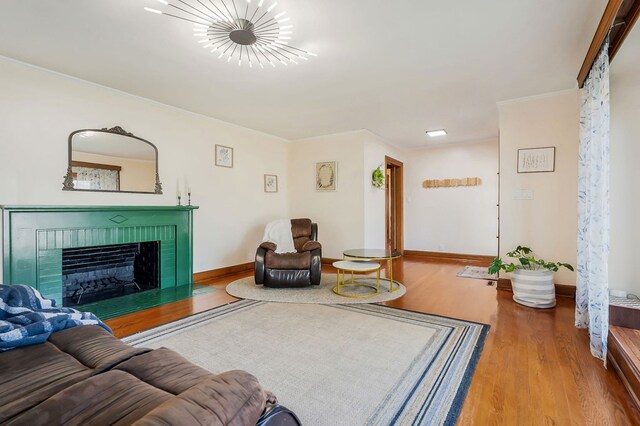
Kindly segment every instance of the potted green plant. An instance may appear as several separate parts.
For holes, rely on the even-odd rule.
[[[385,186],[385,178],[384,174],[382,170],[382,165],[379,165],[372,173],[372,186],[377,187],[375,188],[383,189]]]
[[[496,274],[501,270],[511,274],[512,289],[514,294],[513,298],[516,302],[526,306],[537,308],[550,308],[555,306],[555,288],[553,278],[553,274],[558,271],[561,266],[573,271],[573,266],[567,263],[557,262],[548,262],[542,259],[536,258],[530,248],[522,246],[518,246],[515,250],[507,253],[507,257],[517,259],[517,263],[506,263],[499,257],[495,257],[488,270],[490,274]]]

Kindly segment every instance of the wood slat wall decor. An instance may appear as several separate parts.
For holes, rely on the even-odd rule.
[[[469,177],[467,178],[461,178],[443,179],[439,180],[437,179],[425,180],[423,183],[423,188],[430,188],[449,187],[472,186],[479,186],[482,182],[481,178],[477,177]]]

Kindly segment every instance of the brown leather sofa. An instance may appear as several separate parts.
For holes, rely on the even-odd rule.
[[[256,378],[244,371],[231,371],[216,375],[191,363],[178,354],[166,348],[154,350],[131,347],[97,326],[80,326],[53,333],[45,343],[23,347],[0,353],[0,424],[33,426],[40,425],[77,424],[108,425],[255,425],[270,401],[274,402],[275,397],[261,387]]]
[[[303,287],[320,284],[321,274],[321,245],[317,240],[318,229],[316,224],[306,219],[291,219],[291,226],[296,253],[276,253],[276,244],[269,242],[263,242],[256,251],[255,264],[255,282],[270,287],[282,288],[291,287]]]

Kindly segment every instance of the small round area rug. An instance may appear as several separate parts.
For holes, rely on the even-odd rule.
[[[254,277],[249,277],[237,280],[227,285],[226,292],[232,296],[244,299],[273,302],[306,304],[350,304],[379,303],[394,300],[403,296],[406,292],[405,286],[395,280],[395,285],[399,286],[398,290],[389,293],[389,281],[380,279],[380,294],[367,298],[356,298],[337,295],[332,290],[336,284],[337,275],[323,273],[320,285],[301,288],[272,288],[255,284]],[[363,295],[372,293],[370,288],[354,287],[345,288],[345,293],[352,295]],[[375,286],[375,278],[360,276],[357,281]]]

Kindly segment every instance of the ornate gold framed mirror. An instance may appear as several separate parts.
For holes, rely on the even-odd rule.
[[[68,166],[62,190],[77,191],[143,193],[162,194],[162,186],[159,178],[158,167],[158,151],[154,144],[117,126],[112,128],[76,130],[69,135],[68,144]]]

